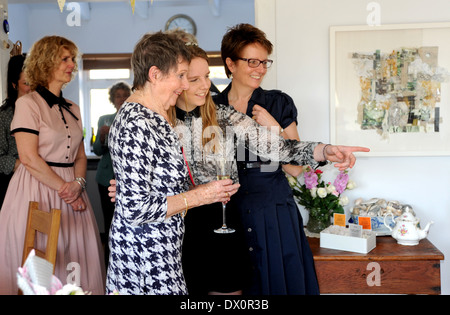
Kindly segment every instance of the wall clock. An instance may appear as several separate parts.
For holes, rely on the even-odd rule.
[[[173,16],[166,22],[165,31],[170,30],[178,28],[182,29],[189,33],[194,35],[195,36],[197,32],[197,28],[195,23],[193,19],[190,17],[186,15],[182,14],[178,14]]]

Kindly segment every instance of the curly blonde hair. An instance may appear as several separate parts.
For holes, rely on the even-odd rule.
[[[68,50],[74,59],[75,67],[72,73],[72,78],[74,77],[78,69],[77,61],[79,51],[76,45],[71,41],[63,37],[57,36],[46,36],[34,43],[25,61],[25,73],[31,90],[35,90],[39,86],[48,87],[48,83],[52,80],[53,73],[60,64],[61,60],[60,58],[64,49]]]

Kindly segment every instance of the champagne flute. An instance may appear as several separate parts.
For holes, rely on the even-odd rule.
[[[232,164],[233,161],[229,161],[222,158],[215,160],[217,178],[218,180],[229,179],[230,179],[231,170]],[[223,234],[234,233],[235,231],[234,229],[230,228],[227,227],[226,222],[226,204],[222,202],[222,221],[223,219],[222,227],[213,231],[216,233]]]
[[[106,126],[110,127],[112,125],[114,118],[115,117],[106,117],[104,121],[104,126]],[[109,131],[105,136],[105,138],[104,145],[107,146],[108,146]]]

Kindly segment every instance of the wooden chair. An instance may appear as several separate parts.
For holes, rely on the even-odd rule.
[[[61,210],[52,208],[50,212],[43,211],[38,209],[38,202],[30,201],[25,238],[23,253],[22,265],[24,264],[28,255],[33,248],[35,251],[36,255],[47,260],[48,261],[53,264],[53,274],[55,270],[57,247],[60,225]],[[47,241],[45,251],[35,248],[35,240],[37,232],[39,232],[47,235]]]

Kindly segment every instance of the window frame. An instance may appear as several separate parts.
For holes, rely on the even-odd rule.
[[[110,88],[111,86],[119,81],[124,81],[132,85],[131,58],[131,53],[113,53],[111,54],[82,54],[82,68],[80,72],[80,107],[82,115],[85,138],[84,137],[85,152],[88,157],[96,157],[95,153],[91,151],[92,127],[97,128],[97,125],[93,126],[91,116],[90,91],[92,89]],[[97,70],[100,69],[130,69],[130,79],[99,79],[93,80],[89,78],[89,70]]]

